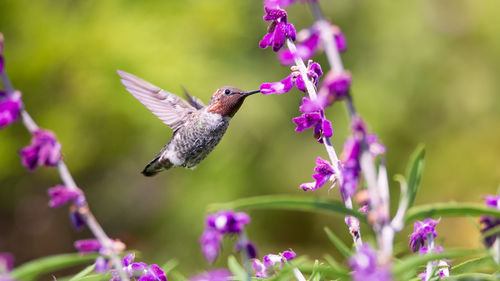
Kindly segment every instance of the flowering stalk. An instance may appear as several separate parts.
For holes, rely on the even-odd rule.
[[[426,266],[426,270],[425,281],[429,281],[432,275],[433,269],[433,261],[428,261]],[[428,252],[431,253],[433,252],[434,248],[434,238],[432,234],[433,233],[428,233],[427,236],[428,248]]]
[[[122,281],[128,281],[129,279],[125,273],[123,272],[120,259],[115,249],[114,249],[112,240],[108,237],[94,216],[91,212],[87,203],[85,200],[81,200],[80,204],[74,204],[75,210],[97,239],[102,246],[103,250],[102,253],[110,257]],[[57,165],[60,176],[66,188],[74,192],[81,191],[77,186],[63,159],[58,155]],[[23,105],[19,113],[24,125],[31,134],[35,134],[36,132],[41,131],[39,127],[31,117],[24,107]],[[9,93],[15,93],[15,90],[4,68],[0,73],[0,74],[5,90]],[[0,38],[3,38],[1,32],[0,34]]]
[[[313,84],[310,80],[307,74],[307,69],[302,59],[297,55],[297,51],[296,47],[294,43],[291,39],[287,38],[286,42],[288,48],[293,55],[295,64],[298,68],[301,76],[304,82],[309,96],[312,101],[316,101],[318,97],[316,91],[316,90]],[[343,180],[342,174],[339,168],[340,162],[335,150],[329,137],[323,135],[322,140],[327,152],[331,162],[334,170],[334,174],[338,182],[339,186],[342,186]],[[356,217],[346,216],[346,222],[349,228],[349,231],[353,239],[356,248],[358,248],[362,245],[362,241],[359,226],[359,221]],[[353,207],[351,198],[342,196],[344,203],[347,208],[352,209]]]

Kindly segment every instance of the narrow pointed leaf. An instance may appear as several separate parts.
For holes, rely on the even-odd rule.
[[[71,281],[78,281],[80,280],[92,272],[93,272],[94,268],[95,268],[95,264],[91,264],[93,265],[88,266],[84,269],[78,273],[70,279],[68,280]]]
[[[340,252],[344,257],[349,258],[353,254],[352,250],[341,241],[328,227],[325,227],[324,230],[330,240],[334,245]]]
[[[456,265],[451,268],[451,274],[453,275],[474,271],[478,271],[477,269],[479,268],[484,269],[495,269],[498,267],[492,257],[488,255],[483,257],[471,259],[464,262],[460,264]]]
[[[446,278],[447,281],[462,281],[460,280],[469,281],[473,280],[484,281],[498,281],[498,277],[493,276],[493,275],[482,273],[466,273],[462,274],[456,275]]]
[[[228,261],[228,266],[229,270],[233,273],[236,278],[236,279],[241,281],[249,279],[249,276],[245,270],[238,262],[234,256],[229,256]]]
[[[473,216],[490,215],[495,217],[500,218],[500,210],[495,209],[486,207],[480,204],[449,202],[451,203],[440,203],[416,206],[409,209],[405,217],[405,222],[410,223],[415,220],[422,220],[429,217],[456,217]]]
[[[176,268],[179,263],[177,259],[171,259],[161,266],[161,269],[163,269],[165,273],[166,274],[175,268]]]
[[[421,144],[415,150],[410,157],[409,163],[406,171],[406,175],[408,187],[408,207],[412,206],[416,197],[419,187],[424,167],[425,146]]]
[[[321,198],[311,197],[285,196],[280,195],[276,196],[262,196],[246,198],[224,203],[213,204],[209,206],[209,211],[223,210],[228,209],[243,209],[247,210],[258,209],[270,209],[293,210],[320,212],[330,214],[350,215],[356,217],[361,221],[366,223],[366,216],[354,210],[346,208],[340,201],[334,201]]]
[[[16,279],[23,280],[32,280],[41,274],[54,272],[58,270],[82,264],[95,260],[98,255],[94,254],[82,255],[77,253],[73,253],[69,254],[63,254],[50,256],[39,259],[34,260],[24,264],[20,266],[12,271],[11,276]]]

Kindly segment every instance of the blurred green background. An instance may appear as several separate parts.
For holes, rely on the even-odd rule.
[[[297,188],[301,182],[310,181],[315,157],[326,157],[324,147],[313,140],[310,133],[295,133],[291,118],[299,115],[298,108],[302,94],[296,90],[280,96],[254,96],[246,101],[218,147],[196,170],[175,169],[147,179],[139,173],[169,139],[171,131],[123,88],[114,70],[123,69],[175,93],[181,93],[181,84],[205,102],[220,85],[231,85],[248,90],[257,88],[261,83],[280,80],[289,73],[288,67],[280,66],[273,51],[259,49],[257,44],[266,31],[261,1],[197,0],[172,1],[90,0],[1,0],[0,5],[0,31],[4,33],[7,70],[15,86],[22,91],[26,107],[40,126],[53,130],[62,144],[64,156],[78,184],[86,193],[90,206],[108,234],[124,241],[129,248],[140,250],[143,261],[160,264],[171,258],[178,258],[184,273],[188,275],[206,269],[197,241],[203,230],[207,204],[250,196],[274,194],[305,194]],[[421,142],[427,145],[426,166],[421,190],[416,203],[458,201],[481,202],[484,194],[495,193],[500,182],[500,78],[500,18],[498,14],[500,3],[496,0],[441,0],[381,1],[325,0],[320,2],[326,16],[343,29],[349,42],[348,52],[343,55],[344,64],[353,74],[353,95],[358,110],[388,148],[387,156],[390,176],[404,171],[409,154]],[[48,209],[46,189],[60,183],[56,169],[43,168],[28,174],[21,165],[17,150],[29,143],[30,137],[20,123],[0,131],[0,251],[12,252],[20,263],[46,255],[73,251],[72,241],[92,236],[87,230],[76,234],[67,220],[67,208]],[[262,254],[293,248],[298,254],[319,257],[326,252],[337,254],[322,231],[326,224],[349,243],[350,239],[342,218],[306,213],[278,211],[253,211],[248,233]],[[438,227],[440,244],[446,247],[479,247],[479,237],[473,223],[466,219],[443,219]],[[339,152],[349,133],[345,108],[341,102],[326,111],[335,129],[334,144]],[[313,20],[307,5],[297,4],[289,8],[289,20],[299,29],[309,26]],[[312,195],[339,199],[338,192],[323,188]],[[396,236],[398,243],[405,252],[408,230]],[[394,199],[398,196],[398,183],[390,182]],[[232,243],[225,243],[224,255],[232,251]],[[326,67],[325,57],[321,55],[316,59]],[[214,266],[223,266],[226,261],[223,257]]]

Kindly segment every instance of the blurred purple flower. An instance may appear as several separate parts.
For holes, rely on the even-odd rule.
[[[7,252],[0,252],[0,274],[9,272],[13,269],[14,261],[14,256],[11,254]]]
[[[220,211],[215,214],[211,214],[207,216],[205,224],[206,224],[206,228],[199,240],[203,255],[208,262],[213,264],[219,253],[224,235],[229,234],[240,234],[243,230],[245,225],[250,224],[250,218],[245,212],[236,212],[229,210],[225,211]],[[241,249],[256,251],[252,243],[252,245],[240,245],[246,247]],[[252,255],[249,251],[248,255]]]
[[[324,74],[323,73],[321,67],[317,62],[313,62],[312,60],[309,60],[307,70],[307,75],[313,84],[317,87],[319,81],[319,77]],[[307,91],[305,83],[302,77],[302,75],[298,75],[295,82],[296,84],[297,89],[301,90],[303,92],[307,93]]]
[[[322,158],[318,157],[316,160],[316,166],[314,169],[315,173],[312,176],[315,181],[316,182],[301,184],[300,187],[305,191],[309,190],[313,191],[321,187],[327,182],[331,180],[332,180],[332,176],[334,175],[334,170],[330,163]]]
[[[350,87],[352,82],[352,77],[350,73],[345,71],[340,73],[330,70],[326,75],[322,83],[321,88],[319,91],[319,95],[323,96],[327,101],[329,106],[335,102],[335,101],[340,100],[346,97],[349,92]]]
[[[188,281],[228,281],[232,280],[231,278],[233,275],[229,270],[225,269],[215,269],[213,270],[207,271],[197,275],[189,278]]]
[[[158,265],[154,264],[148,265],[142,262],[134,263],[135,255],[132,253],[125,255],[122,262],[123,266],[123,270],[128,276],[131,280],[142,281],[167,281],[167,277],[165,273]],[[113,278],[109,281],[120,281],[118,273],[115,269],[111,271]]]
[[[49,206],[54,208],[55,207],[59,207],[66,203],[71,202],[77,206],[81,206],[85,205],[85,198],[83,192],[79,189],[71,189],[63,185],[58,185],[48,189],[48,194],[50,197]]]
[[[292,120],[297,126],[295,130],[297,132],[301,132],[305,130],[314,127],[314,137],[320,142],[322,142],[322,135],[328,138],[333,135],[333,130],[330,121],[325,118],[323,109],[321,109],[322,105],[320,100],[313,101],[308,98],[304,97],[302,100],[302,105],[298,108],[303,114],[299,117],[293,118]]]
[[[0,90],[0,130],[16,121],[18,119],[20,111],[22,107],[21,93],[18,90],[12,93],[8,93],[4,91]],[[1,65],[1,60],[0,62]],[[0,58],[1,59],[1,55]]]
[[[70,209],[70,219],[71,223],[75,230],[79,231],[83,229],[83,228],[86,224],[85,221],[81,215],[78,211],[78,208],[75,206],[71,206]]]
[[[436,231],[435,227],[440,221],[440,219],[436,220],[430,219],[432,218],[428,218],[423,221],[416,221],[414,224],[414,232],[410,236],[410,240],[409,245],[412,251],[415,252],[419,251],[423,247],[428,236],[432,235],[434,237],[438,236]]]
[[[480,219],[480,223],[482,224],[481,233],[484,233],[491,229],[492,229],[500,225],[500,219],[496,218],[492,216],[482,216]],[[500,196],[490,195],[489,195],[485,197],[485,202],[487,207],[496,209],[500,209]],[[496,235],[491,235],[483,238],[483,243],[487,248],[491,248],[495,242],[498,236],[498,234]]]
[[[235,248],[235,252],[238,252],[243,250],[250,259],[258,257],[257,256],[257,250],[254,244],[248,241],[244,241],[246,242],[240,242],[236,243]]]
[[[293,88],[294,84],[293,75],[291,74],[282,80],[278,82],[269,83],[265,83],[261,84],[260,88],[260,92],[265,95],[272,94],[282,94],[288,92]]]
[[[104,258],[105,257],[100,256],[96,258],[95,263],[95,267],[94,271],[101,274],[107,272],[109,269],[110,268],[109,261]]]
[[[419,255],[424,255],[430,252],[435,253],[442,253],[443,251],[443,247],[441,246],[435,246],[432,251],[429,251],[428,247],[424,247],[420,248],[419,253]]]
[[[96,239],[94,238],[90,238],[92,239],[86,239],[78,240],[74,242],[74,246],[78,251],[79,252],[83,254],[88,253],[99,252],[101,248],[102,247],[100,242]]]
[[[319,32],[311,28],[309,29],[305,29],[299,32],[297,36],[300,42],[296,44],[297,54],[302,60],[308,60],[313,57],[320,45],[320,36]],[[294,57],[292,53],[289,49],[284,49],[278,54],[278,58],[281,63],[285,65],[294,64]],[[300,37],[305,37],[301,41]]]
[[[58,143],[55,136],[52,132],[45,130],[39,129],[33,132],[33,137],[30,145],[23,148],[20,152],[22,159],[22,164],[30,171],[34,171],[38,167],[42,165],[51,166],[56,166],[59,160],[60,160],[61,154],[60,155],[61,146],[59,142]]]
[[[264,7],[266,14],[263,18],[266,21],[271,21],[267,33],[259,43],[260,48],[267,48],[268,46],[272,46],[274,52],[278,52],[282,48],[284,44],[286,39],[289,38],[294,41],[296,36],[296,32],[294,27],[291,23],[287,23],[287,16],[286,12],[278,7],[273,8],[266,6]]]
[[[269,254],[263,257],[262,261],[256,259],[252,259],[252,268],[255,272],[254,276],[260,278],[266,278],[271,276],[275,274],[277,266],[280,270],[283,264],[287,261],[291,260],[296,257],[296,253],[290,250],[279,254],[280,255],[273,254]]]
[[[388,266],[379,265],[377,262],[376,253],[372,247],[369,244],[365,243],[359,249],[349,260],[349,264],[353,271],[352,276],[354,281],[364,281],[368,280],[387,281],[392,280],[390,269]]]
[[[337,50],[340,52],[345,52],[347,49],[347,41],[345,36],[341,29],[337,26],[335,25],[331,25],[332,32],[334,36],[335,44],[336,42]]]

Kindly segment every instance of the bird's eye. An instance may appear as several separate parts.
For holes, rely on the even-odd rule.
[[[227,95],[228,95],[232,92],[228,89],[227,89],[223,92]]]

